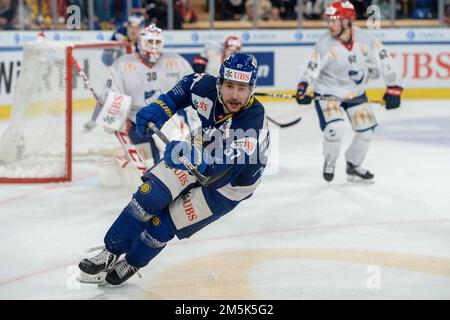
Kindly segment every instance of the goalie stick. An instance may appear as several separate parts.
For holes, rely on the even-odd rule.
[[[114,133],[119,141],[125,152],[127,156],[141,174],[143,174],[148,170],[141,156],[128,136],[128,131],[115,131]],[[89,79],[85,73],[81,68],[75,59],[71,56],[72,63],[75,68],[80,76],[82,77],[83,81],[89,90],[90,90],[100,107],[103,108],[103,106]]]

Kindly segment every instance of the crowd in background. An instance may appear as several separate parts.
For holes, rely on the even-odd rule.
[[[94,0],[94,30],[112,30],[123,24],[127,19],[128,13],[143,15],[148,23],[153,22],[165,30],[168,26],[167,15],[167,0],[131,0],[131,10],[127,10],[127,0]],[[82,29],[88,29],[88,0],[30,0],[24,0],[22,27],[26,30],[66,29],[67,8],[72,5],[80,7]],[[259,20],[268,21],[291,20],[297,19],[297,0],[258,0],[256,13]],[[183,23],[196,22],[199,18],[208,20],[209,0],[174,0],[174,29],[183,29]],[[396,0],[395,7],[396,18],[417,19],[436,19],[438,15],[438,1],[428,0]],[[217,0],[215,4],[215,20],[253,21],[254,10],[253,6],[254,0]],[[0,29],[7,30],[20,29],[18,4],[18,0],[0,0]],[[371,5],[379,6],[382,19],[390,19],[390,0],[351,0],[355,7],[358,19],[367,19],[367,8]],[[321,19],[324,8],[336,0],[304,0],[302,11],[305,19]],[[445,0],[445,22],[450,25],[450,0]],[[57,21],[53,21],[56,13]],[[52,7],[56,3],[56,9]]]

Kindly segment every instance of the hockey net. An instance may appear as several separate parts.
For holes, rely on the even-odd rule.
[[[79,43],[45,42],[25,44],[22,66],[14,91],[12,110],[8,126],[0,138],[0,182],[14,182],[18,183],[71,181],[72,175],[72,160],[77,157],[88,156],[92,154],[101,154],[105,147],[114,143],[115,139],[101,130],[87,134],[82,132],[82,124],[88,120],[95,105],[95,100],[72,65],[72,57],[75,59],[89,78],[96,92],[102,95],[109,73],[109,67],[103,63],[102,56],[105,50],[115,50],[115,57],[130,51],[130,46],[125,43],[112,42],[98,43]],[[84,118],[77,115],[84,114]]]

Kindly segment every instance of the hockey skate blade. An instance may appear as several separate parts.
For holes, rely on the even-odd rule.
[[[102,272],[100,273],[95,275],[91,275],[86,273],[82,271],[81,270],[77,278],[77,279],[80,283],[95,284],[100,284],[104,282],[107,274],[106,272]]]
[[[371,179],[363,179],[357,176],[351,175],[347,175],[347,181],[349,182],[363,184],[374,184],[375,182],[373,178]]]

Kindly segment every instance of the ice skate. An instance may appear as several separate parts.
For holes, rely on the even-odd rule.
[[[107,272],[113,269],[116,263],[119,256],[114,254],[110,252],[106,249],[103,249],[97,256],[90,258],[83,259],[78,265],[80,270],[85,273],[89,275],[96,275],[102,272]]]
[[[356,166],[349,162],[347,162],[347,167],[346,171],[347,175],[347,181],[352,182],[361,183],[365,183],[370,184],[374,183],[374,179],[373,181],[374,176],[372,173],[367,170],[360,167],[361,166]]]
[[[110,271],[108,273],[103,284],[107,284],[116,286],[120,285],[130,278],[136,273],[138,272],[139,268],[131,265],[124,259],[117,262],[117,263],[114,268]]]
[[[331,182],[333,180],[334,176],[335,165],[336,163],[335,161],[329,162],[326,160],[325,159],[323,170],[323,177],[327,182]]]

